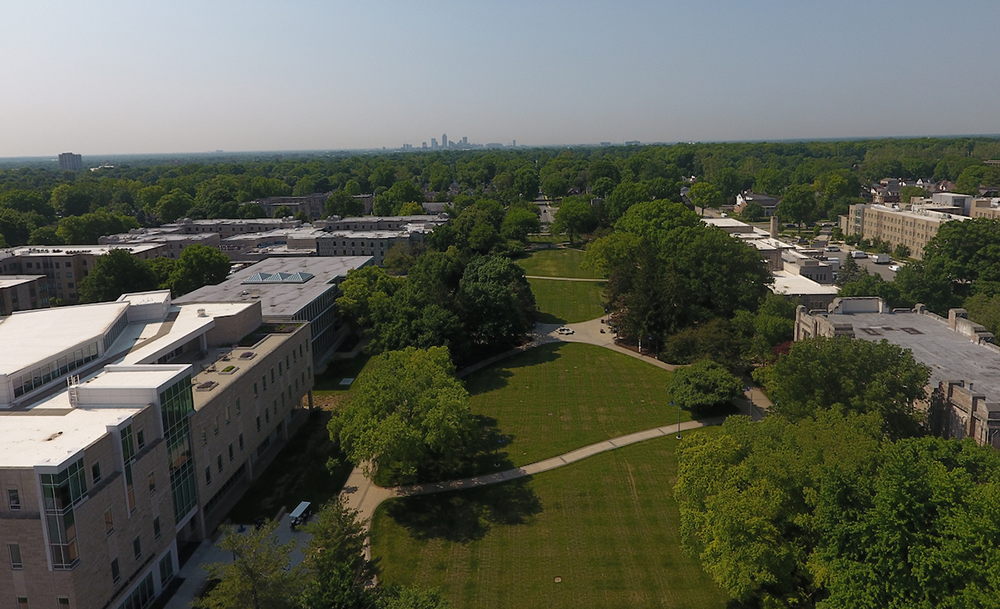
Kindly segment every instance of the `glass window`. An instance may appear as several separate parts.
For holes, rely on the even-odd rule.
[[[218,472],[222,473],[223,465],[223,459],[221,454],[217,455],[217,466]]]
[[[137,450],[141,451],[144,448],[145,444],[144,434],[144,430],[140,428],[137,430],[136,435]]]
[[[155,474],[154,472],[150,472],[147,477],[149,493],[152,494],[156,492],[156,487]]]
[[[114,522],[112,510],[109,508],[105,513],[106,534],[109,535],[114,532]]]
[[[230,443],[228,446],[228,453],[230,462],[234,461],[234,452],[233,445]]]
[[[121,579],[121,575],[119,566],[119,562],[116,557],[111,563],[111,570],[113,582],[114,584],[118,584]]]
[[[161,539],[162,533],[161,529],[160,518],[156,517],[153,521],[153,525],[154,539],[158,540]]]
[[[138,561],[142,558],[141,542],[140,537],[136,536],[133,541],[133,545],[134,559]]]
[[[70,605],[69,598],[65,597],[57,597],[57,603],[58,609],[69,609]]]
[[[28,609],[29,606],[27,597],[16,597],[16,603],[17,609]]]
[[[240,450],[244,450],[244,440],[243,435],[241,432],[238,437],[238,442]]]
[[[205,473],[206,485],[210,485],[212,480],[211,475],[211,469],[208,465],[205,469]]]
[[[258,415],[256,418],[256,428],[258,432],[261,431],[261,423],[260,418]]]
[[[95,462],[92,466],[92,472],[93,484],[96,485],[100,482],[102,478],[101,473],[100,462]]]
[[[21,503],[19,497],[19,493],[18,489],[7,489],[8,501],[8,506],[11,511],[19,511],[21,508]]]
[[[19,544],[15,543],[10,543],[8,546],[11,564],[11,568],[19,570],[23,568],[23,564]]]

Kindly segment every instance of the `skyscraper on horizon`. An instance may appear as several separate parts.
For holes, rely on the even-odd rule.
[[[83,169],[82,162],[82,155],[68,152],[59,154],[58,158],[61,171],[79,171]]]
[[[446,134],[443,134],[441,144],[443,148],[447,148],[448,146],[448,138]]]

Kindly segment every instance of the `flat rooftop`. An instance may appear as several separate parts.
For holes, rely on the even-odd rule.
[[[103,255],[114,249],[123,249],[134,254],[160,249],[163,245],[156,243],[141,244],[137,243],[128,245],[78,245],[56,246],[27,246],[11,248],[8,251],[15,255],[22,257],[27,256],[70,256],[80,254]]]
[[[911,312],[891,312],[887,313],[860,313],[824,315],[832,321],[853,323],[856,338],[874,341],[885,339],[892,343],[911,350],[916,360],[931,366],[931,383],[936,384],[944,380],[965,380],[973,383],[975,392],[987,395],[990,402],[1000,401],[1000,351],[976,343],[949,328],[946,322],[929,315]]]
[[[291,316],[331,288],[331,282],[344,278],[349,271],[372,263],[373,258],[369,256],[325,257],[313,257],[297,256],[269,258],[234,273],[221,283],[213,286],[205,286],[174,301],[178,304],[221,302],[249,302],[260,301],[263,316]],[[278,273],[294,274],[307,273],[313,277],[303,282],[274,282],[258,281],[246,283],[251,277],[273,275]]]
[[[836,295],[840,289],[837,286],[820,284],[800,275],[783,271],[774,271],[773,276],[774,282],[772,291],[777,294],[786,295]]]
[[[89,340],[97,340],[104,332],[127,308],[129,304],[122,302],[110,302],[16,312],[5,318],[0,319],[0,345],[17,347],[0,349],[0,374],[11,374],[51,357]]]
[[[7,288],[31,282],[46,277],[43,275],[0,275],[0,289]]]
[[[47,464],[58,465],[74,454],[90,445],[107,433],[107,427],[116,425],[146,407],[97,408],[71,408],[64,392],[48,403],[27,411],[0,413],[0,423],[3,439],[0,443],[0,466],[7,468],[26,468]]]

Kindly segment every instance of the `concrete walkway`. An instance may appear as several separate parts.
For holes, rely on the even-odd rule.
[[[351,473],[342,492],[347,508],[358,510],[358,518],[366,521],[366,527],[370,527],[370,520],[381,503],[392,498],[423,495],[472,488],[504,482],[553,470],[576,462],[591,456],[654,438],[675,435],[691,430],[723,423],[725,416],[715,418],[684,422],[679,425],[667,425],[637,432],[595,443],[558,456],[524,466],[495,473],[436,483],[429,483],[392,487],[381,487],[374,484],[364,473],[364,467],[358,465]]]
[[[550,280],[576,282],[598,282],[602,283],[607,282],[607,279],[585,278],[574,278],[560,277],[542,276],[524,275],[528,279]]]

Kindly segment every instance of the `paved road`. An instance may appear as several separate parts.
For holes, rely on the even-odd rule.
[[[871,257],[862,259],[854,259],[862,269],[867,269],[870,273],[879,275],[887,281],[894,281],[896,273],[888,269],[889,264],[875,264]],[[835,257],[840,259],[842,265],[847,256],[849,256],[852,249],[850,246],[840,245],[842,251],[838,252],[827,252],[825,255],[829,257]],[[895,259],[893,264],[899,264]]]
[[[586,278],[575,278],[559,277],[526,275],[525,277],[529,279],[538,279],[562,281],[579,282],[596,282],[603,283],[607,281],[607,279]]]

